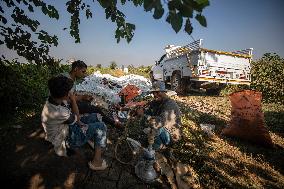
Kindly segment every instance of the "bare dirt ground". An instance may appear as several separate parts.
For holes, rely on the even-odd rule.
[[[88,145],[86,145],[75,154],[69,157],[59,157],[54,153],[52,145],[48,142],[44,140],[44,133],[37,118],[33,118],[26,122],[23,128],[19,129],[14,128],[6,129],[2,135],[3,136],[7,136],[1,139],[1,144],[7,144],[1,146],[1,182],[10,188],[94,188],[135,188],[144,188],[148,185],[139,180],[135,175],[133,166],[129,165],[122,165],[114,158],[113,149],[114,140],[108,140],[108,147],[104,154],[104,156],[110,167],[104,171],[92,171],[87,167],[87,162],[92,159],[93,149]],[[114,128],[109,128],[109,138],[116,138],[119,136],[114,132],[118,131]]]

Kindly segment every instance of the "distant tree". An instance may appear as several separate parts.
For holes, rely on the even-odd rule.
[[[96,67],[95,67],[91,65],[89,67],[88,65],[87,71],[87,75],[89,75],[97,71]]]
[[[135,69],[135,67],[131,64],[132,65],[128,65],[127,67],[129,71],[131,71]]]
[[[117,65],[115,61],[112,61],[110,65],[110,69],[116,69]]]
[[[97,64],[96,66],[99,70],[100,68],[101,70],[102,66],[101,64]]]
[[[39,64],[52,62],[52,59],[49,54],[49,47],[58,45],[58,37],[40,29],[40,23],[37,18],[33,19],[30,17],[33,13],[35,8],[39,10],[44,14],[53,19],[59,19],[60,15],[58,10],[46,0],[1,0],[0,9],[0,45],[5,45],[9,49],[16,51],[18,55],[24,57],[29,61]],[[143,6],[145,11],[153,13],[153,19],[160,19],[166,13],[166,20],[171,26],[175,32],[179,32],[182,26],[187,34],[191,34],[193,29],[191,22],[193,17],[203,26],[207,27],[206,19],[202,14],[203,9],[209,5],[209,0],[127,0],[130,2],[136,7]],[[70,24],[69,29],[65,28],[62,30],[68,30],[71,36],[75,39],[75,43],[80,43],[79,26],[84,15],[87,19],[92,18],[94,9],[90,6],[97,3],[105,12],[106,19],[110,20],[116,24],[115,37],[119,43],[121,38],[123,38],[129,43],[132,39],[134,34],[135,25],[127,22],[125,19],[125,15],[118,9],[118,0],[99,0],[95,1],[79,0],[65,0],[66,4],[66,9],[70,16]],[[126,5],[126,0],[120,0],[119,5]]]

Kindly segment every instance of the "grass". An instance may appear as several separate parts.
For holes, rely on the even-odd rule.
[[[180,106],[183,114],[182,120],[184,126],[183,130],[186,136],[184,141],[179,144],[176,154],[180,160],[191,165],[195,171],[199,176],[199,181],[202,187],[207,188],[284,188],[284,182],[283,171],[284,163],[284,143],[283,132],[284,128],[283,121],[284,106],[276,104],[263,104],[263,111],[265,115],[265,120],[276,148],[270,149],[264,148],[238,139],[225,137],[220,134],[223,128],[227,125],[230,118],[230,103],[227,97],[190,96],[189,96],[185,97],[175,97]],[[216,125],[214,137],[208,137],[200,128],[199,123],[208,123]]]

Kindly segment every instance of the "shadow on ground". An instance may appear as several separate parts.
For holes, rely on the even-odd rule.
[[[229,138],[221,135],[221,131],[228,123],[228,121],[208,113],[201,112],[187,105],[185,101],[178,103],[183,112],[183,116],[186,138],[178,147],[179,149],[176,153],[179,158],[185,162],[189,162],[191,165],[199,175],[201,186],[205,188],[284,188],[284,183],[283,170],[284,164],[284,149],[283,143],[284,139],[277,135],[279,133],[270,132],[274,143],[275,147],[271,149],[264,148],[250,143],[251,142],[244,141],[234,138]],[[200,123],[207,123],[215,125],[216,127],[214,136],[210,137],[204,132],[203,132],[199,126]]]
[[[184,127],[183,131],[186,137],[175,146],[174,155],[181,161],[190,165],[198,175],[199,181],[202,188],[284,188],[283,167],[284,158],[283,141],[282,136],[275,133],[275,137],[280,140],[272,139],[281,147],[272,149],[263,148],[237,139],[227,138],[220,135],[221,131],[228,121],[211,114],[202,112],[187,106],[186,102],[178,102],[182,110]],[[1,183],[11,188],[97,188],[145,188],[148,186],[138,180],[133,173],[133,167],[129,167],[121,166],[118,162],[114,161],[113,154],[113,141],[109,146],[105,154],[108,162],[111,164],[111,168],[102,172],[93,172],[88,169],[87,162],[92,158],[92,150],[87,146],[84,147],[80,154],[68,158],[56,156],[50,143],[44,141],[44,134],[40,124],[40,119],[37,115],[21,123],[22,128],[18,129],[9,125],[1,126],[0,148],[1,156]],[[213,137],[208,137],[199,127],[199,123],[208,123],[216,125],[215,133]],[[115,138],[117,135],[116,130],[110,130],[110,135]],[[161,188],[161,184],[159,186],[151,188]],[[267,115],[273,116],[268,111]],[[273,132],[280,131],[271,129]]]
[[[10,188],[85,188],[94,188],[98,189],[113,188],[145,188],[151,185],[152,188],[161,188],[162,186],[160,182],[156,182],[149,184],[144,183],[135,176],[134,167],[130,165],[123,165],[116,161],[113,155],[113,147],[114,141],[110,140],[108,144],[108,148],[104,155],[110,167],[104,171],[91,171],[87,166],[87,162],[92,159],[93,151],[87,144],[77,154],[70,157],[60,157],[55,154],[52,145],[48,142],[44,140],[44,132],[41,126],[39,117],[33,117],[21,124],[22,128],[15,128],[12,126],[6,126],[1,128],[1,178],[2,187],[4,185]],[[108,130],[110,138],[117,138],[118,134],[114,128]],[[162,188],[167,188],[166,186]]]

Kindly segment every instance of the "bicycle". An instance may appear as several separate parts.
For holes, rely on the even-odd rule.
[[[129,108],[128,112],[123,114],[122,112],[118,111],[117,116],[125,123],[124,130],[122,134],[118,139],[115,145],[114,152],[115,157],[120,163],[125,164],[130,164],[134,163],[134,160],[141,155],[141,152],[145,152],[149,150],[143,147],[140,142],[132,138],[130,138],[130,133],[129,129],[130,125],[134,130],[135,128],[135,124],[131,124],[138,119],[134,120],[132,118],[136,118],[137,108],[144,108],[148,105],[146,104],[142,105],[144,106],[136,106]],[[138,128],[135,132],[138,138],[142,139],[141,138],[145,133],[141,131],[140,129],[141,133],[139,136],[139,131],[137,135],[137,131],[141,128]],[[154,129],[150,129],[151,133],[153,131],[154,133]],[[154,134],[152,137],[152,141],[154,141]],[[138,124],[136,126],[140,127],[142,125]],[[148,137],[148,143],[149,141],[149,135]]]
[[[118,139],[115,145],[114,152],[115,157],[117,161],[123,164],[129,164],[133,163],[134,159],[138,156],[143,148],[140,142],[129,137],[129,127],[131,123],[131,121],[133,121],[131,116],[129,112],[127,113],[127,117],[122,118],[122,119],[125,124],[124,128],[123,133]]]

